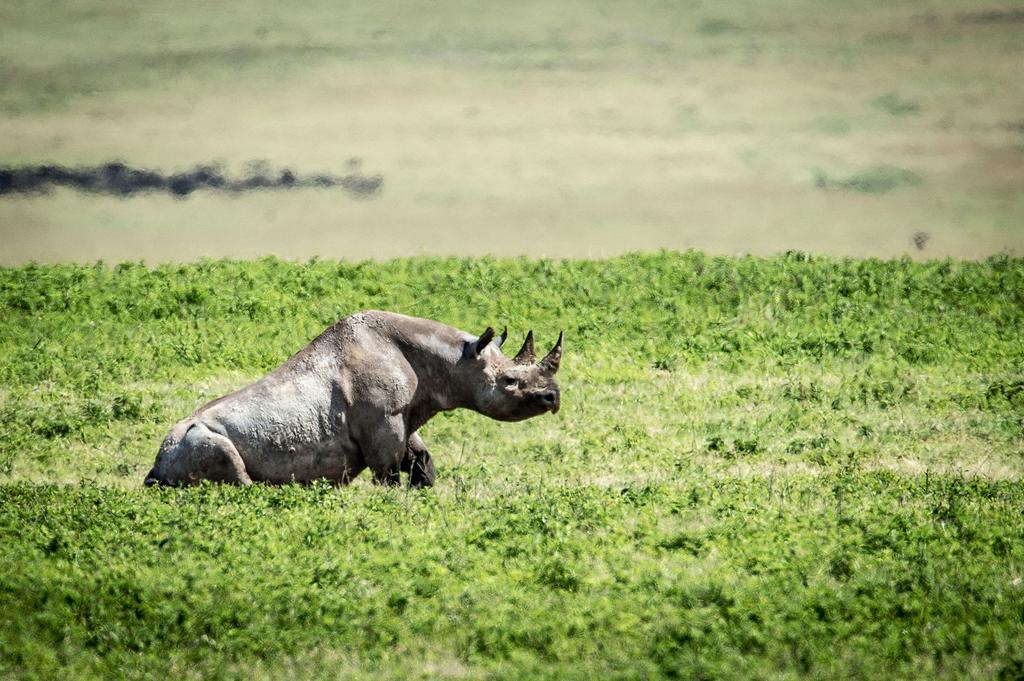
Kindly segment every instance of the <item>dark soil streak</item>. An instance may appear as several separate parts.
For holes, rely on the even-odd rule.
[[[126,197],[149,192],[166,192],[178,197],[185,197],[200,189],[212,189],[225,192],[236,193],[266,189],[325,188],[342,188],[355,198],[370,198],[379,193],[383,180],[381,175],[364,175],[357,171],[342,175],[322,174],[300,175],[287,168],[274,172],[261,163],[251,163],[245,177],[235,178],[226,175],[219,165],[198,165],[190,170],[167,175],[153,170],[133,168],[118,160],[97,166],[68,167],[50,164],[33,166],[0,166],[0,195],[44,193],[55,187],[66,187],[89,193],[104,194]]]
[[[990,9],[992,10],[979,11],[961,14],[957,16],[959,23],[974,24],[999,24],[1020,23],[1024,22],[1024,9]]]

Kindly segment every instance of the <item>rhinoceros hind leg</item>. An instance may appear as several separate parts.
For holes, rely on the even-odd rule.
[[[195,484],[202,480],[247,485],[253,483],[237,450],[229,438],[213,431],[201,423],[197,423],[188,429],[181,441],[168,451],[162,452],[151,474],[159,484],[170,485],[186,485]]]

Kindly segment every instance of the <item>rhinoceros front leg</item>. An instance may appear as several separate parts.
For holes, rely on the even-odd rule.
[[[409,438],[400,471],[409,473],[409,488],[415,488],[429,487],[434,485],[436,477],[433,463],[425,444],[417,432],[414,432]]]
[[[364,458],[373,475],[373,479],[376,484],[388,486],[396,486],[400,484],[400,472],[406,449],[405,426],[400,416],[395,416],[386,419],[378,426],[360,443]]]

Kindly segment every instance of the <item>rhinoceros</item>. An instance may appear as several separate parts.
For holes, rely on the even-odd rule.
[[[527,333],[521,350],[511,360],[500,351],[508,330],[497,336],[490,326],[479,337],[435,321],[381,311],[364,311],[347,316],[331,326],[278,368],[249,386],[210,402],[173,426],[160,447],[145,485],[187,485],[206,480],[247,485],[255,481],[277,484],[325,479],[345,485],[368,467],[376,484],[399,485],[401,472],[408,472],[410,487],[432,486],[436,477],[430,454],[417,431],[437,413],[464,407],[501,421],[517,421],[560,410],[560,390],[555,380],[562,355],[563,333],[545,358],[536,362],[532,330]]]

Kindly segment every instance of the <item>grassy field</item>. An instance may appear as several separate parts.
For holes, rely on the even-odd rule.
[[[0,677],[25,678],[715,678],[1021,678],[1024,662],[1024,261],[1000,256],[980,262],[832,259],[795,253],[768,259],[661,253],[592,261],[420,258],[379,263],[207,261],[191,265],[28,266],[0,271]],[[350,487],[144,489],[140,483],[168,426],[201,403],[265,373],[340,316],[361,308],[384,308],[436,318],[469,330],[507,323],[514,338],[532,327],[545,343],[567,330],[559,415],[504,425],[467,412],[439,416],[422,431],[438,465],[439,485],[423,492],[375,488],[363,477]]]
[[[456,2],[361,4],[315,1],[291,5],[259,0],[164,5],[92,0],[41,3],[11,0],[0,5],[0,165],[50,163],[94,165],[118,158],[132,165],[172,171],[215,160],[236,171],[255,158],[307,172],[347,170],[351,163],[385,180],[376,199],[355,202],[342,192],[298,191],[239,196],[197,194],[184,201],[157,195],[126,200],[61,191],[45,196],[0,197],[0,264],[106,260],[189,261],[201,256],[363,259],[426,254],[468,255],[603,256],[635,250],[696,248],[715,253],[775,253],[790,249],[845,255],[977,258],[1004,250],[1020,254],[1024,245],[1024,91],[1018,86],[1024,51],[1024,4],[956,0],[910,2],[781,0],[777,2],[524,2],[500,5]]]
[[[0,678],[941,679],[1024,679],[1024,179],[1024,5],[1019,0],[631,2],[411,3],[129,2],[5,0],[0,7],[0,168],[48,163],[91,166],[115,161],[171,173],[214,161],[236,178],[255,160],[298,173],[382,176],[381,190],[358,199],[341,190],[307,189],[121,198],[62,190],[0,196]],[[168,427],[199,405],[265,374],[340,317],[372,307],[438,319],[473,332],[508,323],[514,339],[533,327],[542,346],[566,329],[558,416],[505,425],[466,412],[440,415],[422,431],[439,469],[433,490],[379,489],[362,477],[349,487],[143,489],[141,482]]]

